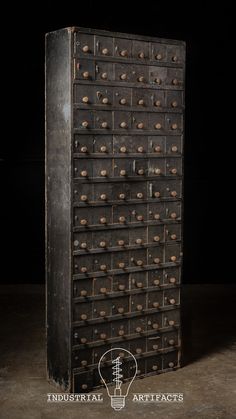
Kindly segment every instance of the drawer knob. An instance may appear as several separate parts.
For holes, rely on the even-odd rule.
[[[175,344],[175,343],[174,339],[170,339],[168,342],[169,345],[174,346]]]
[[[119,284],[118,288],[120,291],[124,291],[125,289],[125,285],[123,284]]]
[[[124,269],[125,267],[125,263],[123,262],[118,262],[117,265],[119,269]]]
[[[162,82],[160,78],[155,78],[155,80],[154,80],[157,85],[160,85],[161,83]]]
[[[89,73],[90,72],[86,71],[82,73],[82,75],[84,79],[88,79],[89,77]]]
[[[155,220],[159,220],[160,218],[160,214],[156,213],[156,215],[155,213],[153,217]]]
[[[172,84],[176,86],[177,86],[179,82],[178,83],[178,78],[177,80],[176,78],[172,80]]]
[[[108,55],[109,51],[107,48],[103,48],[102,51],[103,56],[104,55]]]
[[[127,128],[127,123],[124,121],[123,120],[120,124],[120,127],[123,128]]]
[[[100,339],[105,340],[107,337],[108,336],[104,333],[101,333],[100,335]]]
[[[152,365],[152,369],[153,371],[157,371],[158,369],[158,365]],[[155,349],[154,347],[153,349]],[[154,345],[153,344],[153,346],[154,346]],[[158,349],[158,348],[157,347],[157,349]]]
[[[136,194],[136,196],[138,199],[142,199],[143,197],[143,193],[140,192]]]
[[[177,153],[178,149],[176,145],[174,145],[171,147],[171,151],[175,153],[176,151]]]
[[[143,310],[143,306],[139,304],[136,306],[137,311],[142,311]]]
[[[156,198],[160,198],[161,195],[159,191],[155,191],[157,192],[154,192],[154,197]]]
[[[154,279],[153,282],[154,285],[156,286],[160,285],[160,280],[158,279]]]
[[[168,366],[171,368],[175,367],[174,366],[174,363],[173,362],[169,362]]]
[[[107,200],[107,195],[105,194],[101,194],[100,197],[100,199],[104,201]]]
[[[161,153],[161,146],[160,145],[156,145],[154,148],[154,151],[159,153],[160,151]]]
[[[176,197],[177,196],[177,192],[175,191],[171,191],[170,194],[172,197]]]
[[[176,283],[176,278],[174,277],[170,277],[169,279],[169,283],[174,284]]]
[[[160,262],[160,258],[157,257],[153,259],[153,261],[155,264],[159,264]]]
[[[101,78],[104,80],[106,80],[108,78],[108,74],[105,72],[101,74]]]
[[[169,320],[168,322],[169,326],[174,326],[175,325],[175,321],[173,320]]]
[[[86,202],[88,199],[87,195],[81,195],[80,199],[82,202]]]
[[[101,128],[108,128],[108,123],[105,121],[104,120],[101,124]]]
[[[105,264],[101,264],[103,265],[100,265],[100,270],[102,271],[106,271],[107,270],[107,266]]]
[[[177,173],[177,169],[176,168],[172,168],[171,170],[170,168],[170,173],[176,175]]]
[[[87,220],[85,219],[81,219],[80,222],[80,224],[84,226],[88,224]]]
[[[87,315],[85,314],[81,314],[81,318],[82,320],[86,320],[87,319]]]
[[[121,98],[119,102],[120,104],[125,105],[126,103],[126,99],[125,98]]]
[[[122,193],[120,194],[119,194],[118,198],[124,200],[125,199],[125,195],[126,194]]]
[[[80,341],[83,345],[84,344],[87,342],[87,338],[83,337],[80,339]]]
[[[89,100],[88,96],[84,96],[82,99],[83,104],[84,103],[88,103],[89,101]]]
[[[103,105],[104,104],[108,104],[109,103],[109,99],[106,97],[105,96],[102,100]]]
[[[141,245],[143,242],[144,241],[140,238],[137,238],[135,241],[136,244]]]
[[[153,323],[152,326],[153,329],[158,329],[159,328],[159,324],[157,323]]]
[[[144,82],[144,76],[139,76],[137,80],[139,81],[137,82]]]
[[[161,105],[161,101],[160,100],[156,100],[154,103],[154,104],[156,107],[160,107]]]
[[[156,123],[155,125],[155,129],[159,130],[159,129],[163,128],[162,127],[160,123]]]
[[[172,262],[176,262],[177,258],[174,254],[173,256],[170,257],[170,261]]]
[[[106,316],[106,312],[104,311],[100,311],[99,315],[101,316],[99,317],[105,317]]]
[[[137,128],[139,129],[143,129],[144,127],[144,123],[141,122],[137,124]]]
[[[144,152],[144,148],[141,146],[139,146],[137,150],[138,153],[143,153]]]
[[[118,333],[119,336],[123,336],[125,334],[124,330],[119,330]]]
[[[177,130],[178,129],[178,125],[175,123],[174,122],[171,126],[172,131],[173,130]]]
[[[138,327],[137,326],[135,330],[137,333],[141,333],[142,332],[142,328],[139,326]]]
[[[160,306],[159,302],[153,302],[152,306],[154,307],[152,308],[159,308]]]
[[[145,173],[144,169],[138,169],[137,174],[140,175],[144,175],[144,171]]]
[[[120,54],[122,57],[127,57],[128,53],[128,51],[126,50],[122,50],[121,49]]]
[[[119,222],[122,223],[123,223],[127,220],[126,219],[124,216],[120,216],[119,218]]]
[[[85,53],[89,52],[89,46],[88,45],[84,45],[82,49],[83,52]]]
[[[81,124],[83,128],[87,128],[89,124],[88,121],[82,121],[82,124]]]
[[[122,169],[121,171],[120,169],[120,176],[125,176],[126,174],[126,170]]]
[[[136,348],[135,352],[138,354],[141,354],[142,353],[142,349],[140,348]]]
[[[117,311],[119,312],[117,313],[123,314],[125,311],[123,307],[118,307]]]
[[[175,234],[171,234],[170,238],[172,239],[170,240],[176,240],[177,239],[177,235]]]
[[[142,51],[138,53],[138,57],[142,59],[146,58],[145,57],[145,55],[143,51]]]
[[[81,250],[82,249],[86,249],[87,247],[87,243],[86,242],[82,242],[80,245]]]
[[[161,169],[159,168],[155,168],[154,170],[154,174],[159,175],[161,174]]]
[[[153,238],[153,241],[158,242],[160,241],[160,236],[156,235],[158,236],[154,236]]]
[[[87,153],[88,151],[87,147],[86,146],[82,146],[80,150],[82,153]]]
[[[144,100],[143,99],[139,99],[137,103],[139,104],[137,105],[144,105]]]
[[[141,282],[137,282],[136,284],[137,288],[143,288],[143,283]]]
[[[100,147],[100,152],[104,153],[107,152],[107,147],[104,145]]]
[[[81,267],[80,271],[83,273],[86,273],[87,271],[87,267],[83,266],[85,267]]]
[[[176,219],[177,218],[177,214],[174,212],[173,211],[170,215],[171,220],[172,219]]]
[[[106,177],[107,175],[107,171],[103,169],[103,170],[100,171],[100,175],[103,177]]]
[[[158,53],[158,55],[157,53],[155,57],[157,60],[161,60],[162,58],[162,54]]]
[[[176,102],[175,100],[171,102],[171,106],[174,108],[176,108],[178,105],[177,100]]]
[[[105,248],[106,246],[106,242],[105,241],[101,241],[99,244],[99,245],[101,248]]]
[[[81,290],[80,295],[83,297],[87,296],[87,290]]]
[[[124,246],[125,245],[125,241],[123,240],[118,240],[117,243],[119,246]]]
[[[128,74],[124,73],[120,75],[120,79],[122,80],[126,80],[127,79],[127,75]]]
[[[121,146],[123,147],[120,147],[120,152],[122,153],[126,153],[127,150],[125,146]]]
[[[143,221],[144,218],[143,215],[139,214],[137,216],[136,214],[136,219],[139,221]]]
[[[143,261],[141,260],[135,260],[134,263],[138,266],[143,266]]]
[[[172,55],[172,61],[175,62],[179,59],[178,58],[175,54],[173,57]]]
[[[80,173],[82,177],[87,177],[88,176],[88,172],[86,170],[82,170],[84,171],[80,171],[82,172]]]
[[[84,384],[81,385],[82,390],[87,390],[88,389],[88,385],[84,383]]]
[[[82,368],[83,367],[87,366],[88,363],[87,360],[82,360],[81,363]]]
[[[101,217],[99,221],[100,221],[101,224],[106,224],[107,222],[107,221],[106,217]]]

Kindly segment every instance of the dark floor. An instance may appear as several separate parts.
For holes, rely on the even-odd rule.
[[[95,405],[82,404],[48,404],[45,399],[48,392],[59,392],[52,386],[46,382],[45,371],[44,294],[42,286],[4,286],[0,288],[0,333],[1,339],[0,346],[1,350],[0,373],[0,419],[77,419],[81,417],[102,419],[106,415],[108,419],[117,417],[136,418],[138,415],[143,418],[174,419],[196,418],[236,419],[236,287],[229,285],[191,285],[184,287],[182,299],[183,305],[183,341],[185,366],[178,371],[134,381],[126,403],[126,408],[119,412],[113,411],[110,406],[110,401],[107,396],[105,390],[100,391],[104,394],[104,403]],[[184,393],[184,402],[180,404],[151,404],[145,405],[132,402],[132,393],[146,393],[149,392],[155,393],[166,392]]]

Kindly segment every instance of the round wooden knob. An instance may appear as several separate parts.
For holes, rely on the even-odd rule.
[[[99,317],[103,317],[106,316],[106,312],[104,311],[100,311],[99,315],[101,316]]]
[[[158,285],[160,284],[160,280],[158,279],[154,279],[153,284],[157,286]]]
[[[119,336],[123,336],[125,334],[124,330],[119,330],[118,333]]]
[[[87,121],[83,121],[81,125],[82,125],[83,128],[87,128],[89,124],[88,123]]]
[[[174,346],[175,344],[175,343],[174,339],[171,339],[168,341],[169,345]]]
[[[155,198],[159,198],[161,195],[159,191],[155,191],[157,192],[153,192],[155,193],[153,194]]]
[[[154,103],[154,104],[156,107],[160,107],[161,105],[161,101],[160,100],[156,100]]]
[[[87,153],[88,150],[86,146],[82,146],[80,150],[82,153]]]
[[[101,264],[103,265],[100,265],[100,270],[102,271],[106,271],[107,270],[107,266],[105,264]]]
[[[138,76],[138,80],[137,78],[138,82],[144,82],[144,76],[140,76],[139,78]]]
[[[82,99],[83,104],[84,103],[88,103],[89,101],[89,100],[88,96],[84,96]]]
[[[102,177],[106,177],[107,175],[107,171],[106,170],[102,170],[101,169],[100,174]]]
[[[139,104],[137,105],[144,105],[144,100],[143,99],[139,99],[137,103]]]
[[[160,306],[159,302],[153,302],[152,306],[154,307],[152,308],[159,308]]]
[[[160,237],[158,235],[153,237],[153,241],[158,242],[160,241]]]
[[[124,240],[118,240],[117,243],[119,246],[124,246],[125,242]]]
[[[153,261],[155,264],[159,264],[160,262],[160,258],[156,257],[158,258],[154,258]]]
[[[81,314],[81,318],[82,320],[86,320],[87,319],[87,315],[85,314]]]
[[[89,51],[89,46],[88,45],[84,45],[82,49],[83,52],[86,53]]]
[[[142,349],[140,348],[136,348],[135,352],[138,354],[141,354],[142,353]]]
[[[108,78],[108,74],[105,72],[101,74],[101,78],[104,80],[106,80]]]
[[[137,174],[140,175],[144,175],[144,169],[138,169]]]
[[[125,199],[125,195],[126,194],[123,193],[119,194],[118,198],[119,196],[119,200],[120,199],[124,200]]]
[[[128,74],[124,73],[120,75],[120,79],[122,80],[126,80],[127,79],[127,75]]]
[[[84,79],[88,79],[89,77],[89,73],[90,72],[86,71],[82,73],[82,75]]]
[[[168,366],[171,368],[175,367],[174,366],[174,363],[173,362],[169,362]]]
[[[119,312],[117,313],[123,314],[125,310],[124,309],[123,307],[119,307],[117,311]]]
[[[155,125],[155,129],[159,129],[158,130],[162,128],[161,124],[160,123],[156,123]]]
[[[101,248],[105,248],[106,246],[106,242],[105,241],[101,241],[99,244],[99,245]]]
[[[128,51],[126,50],[122,50],[121,49],[120,54],[122,57],[126,57],[128,55]]]
[[[141,122],[137,124],[137,128],[139,129],[143,129],[144,127],[144,123]]]
[[[80,224],[84,226],[84,225],[88,225],[86,224],[88,223],[86,219],[81,219],[80,222]]]
[[[176,108],[178,105],[177,101],[175,100],[171,102],[171,106],[174,108]]]
[[[158,350],[159,348],[158,344],[155,344],[152,346],[153,350]]]
[[[178,125],[175,123],[174,122],[171,126],[172,131],[173,130],[177,130],[178,129]]]
[[[170,194],[172,197],[176,197],[177,196],[177,192],[175,191],[171,191]]]
[[[127,150],[125,146],[121,146],[123,147],[120,147],[120,152],[122,153],[126,153]]]
[[[74,240],[74,245],[76,248],[79,244],[79,241],[78,240]]]
[[[82,337],[80,340],[81,343],[84,344],[88,341],[87,340],[85,337]]]
[[[158,60],[161,60],[162,59],[162,55],[163,54],[159,53],[154,57]]]
[[[106,224],[107,220],[106,221],[106,217],[101,217],[99,221],[100,221],[101,224]]]
[[[176,278],[174,277],[170,277],[169,279],[169,283],[174,284],[176,283]]]
[[[119,218],[119,222],[124,223],[126,220],[125,216],[120,216]]]
[[[160,151],[161,153],[161,146],[160,145],[156,145],[154,148],[154,151],[159,153]]]
[[[119,102],[120,104],[125,105],[126,103],[126,99],[125,98],[121,98]]]
[[[106,97],[105,96],[102,100],[103,105],[104,104],[108,104],[109,103],[109,99]]]
[[[143,215],[139,214],[141,215],[137,214],[139,215],[136,215],[136,219],[139,221],[143,221],[144,218]]]
[[[125,267],[125,263],[123,262],[118,262],[118,264],[117,264],[119,269],[124,269]]]
[[[157,168],[156,169],[155,167],[154,172],[156,175],[160,175],[161,173],[161,169]]]
[[[108,336],[104,333],[101,333],[100,335],[100,339],[105,340],[107,337]]]
[[[127,128],[127,123],[124,121],[123,120],[120,124],[120,127],[123,128]]]
[[[105,153],[107,151],[107,147],[103,145],[103,146],[100,147],[100,152]]]
[[[152,368],[153,371],[157,371],[158,369],[158,365],[153,365]]]
[[[81,385],[82,390],[87,390],[88,389],[88,385],[84,383],[84,384]]]
[[[135,243],[139,245],[142,244],[143,240],[140,238],[139,238],[135,240]]]
[[[169,320],[168,322],[169,326],[174,326],[175,325],[175,321],[173,320]]]
[[[135,263],[137,266],[142,266],[143,265],[143,261],[141,260],[136,260]]]
[[[153,323],[152,326],[153,329],[158,329],[159,328],[159,324],[157,323]]]
[[[122,169],[121,171],[120,169],[120,176],[125,176],[126,174],[126,170]]]
[[[160,214],[156,213],[156,215],[155,213],[153,217],[155,220],[159,220],[160,218]]]
[[[83,297],[87,296],[87,290],[81,290],[80,293],[81,296]]]
[[[107,195],[105,194],[101,194],[100,197],[101,200],[106,200],[107,199]]]
[[[141,282],[137,282],[136,285],[137,288],[143,288],[143,283]]]
[[[143,308],[142,305],[140,305],[140,304],[136,306],[137,311],[142,311]]]
[[[170,218],[175,219],[177,218],[177,214],[174,212],[173,211],[170,215]]]
[[[138,53],[138,57],[142,59],[145,58],[145,55],[143,51],[142,51]]]
[[[175,54],[172,58],[172,61],[175,62],[178,60],[177,56]]]
[[[82,368],[83,367],[87,366],[88,363],[87,360],[82,360],[81,363]]]
[[[170,173],[176,175],[177,173],[177,169],[176,168],[172,168],[171,170],[170,168]]]
[[[101,124],[101,127],[104,128],[108,128],[108,123],[105,121],[104,120]]]
[[[137,333],[141,333],[142,332],[142,328],[139,326],[138,327],[137,326],[135,330]]]
[[[109,51],[107,48],[103,48],[102,51],[103,56],[104,55],[108,55]]]
[[[82,273],[86,273],[87,271],[87,267],[83,266],[83,268],[82,266],[80,270]]]
[[[143,193],[139,192],[141,193],[137,193],[136,196],[138,199],[144,198],[143,197]]]
[[[177,257],[173,255],[173,256],[170,257],[171,262],[176,262],[177,258]]]
[[[84,171],[80,171],[82,172],[80,173],[82,177],[87,177],[88,175],[87,171],[86,170],[82,170]]]
[[[81,250],[82,249],[86,249],[87,247],[87,243],[86,242],[82,242],[80,245]]]
[[[177,84],[178,86],[178,80],[177,79],[173,79],[172,82],[172,84],[176,86]]]
[[[177,146],[175,145],[174,144],[171,148],[172,153],[173,152],[177,152],[178,150]]]
[[[161,83],[161,79],[159,78],[155,78],[155,80],[154,80],[156,84],[160,85]]]
[[[171,234],[170,238],[172,239],[170,240],[176,240],[177,239],[177,235],[175,234]]]
[[[119,284],[118,288],[120,291],[124,291],[125,289],[125,285],[123,284]]]

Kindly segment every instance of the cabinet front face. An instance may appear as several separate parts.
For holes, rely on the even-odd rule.
[[[178,40],[172,42],[112,33],[75,28],[70,42],[71,54],[71,153],[71,179],[65,181],[71,182],[71,226],[71,277],[67,279],[72,282],[71,313],[71,359],[73,383],[70,387],[74,392],[88,391],[101,385],[97,372],[98,360],[107,350],[117,347],[129,350],[137,359],[139,377],[179,367],[180,350],[179,321],[180,293],[182,254],[182,204],[184,77],[184,44]],[[112,380],[108,373],[111,355],[107,356],[107,381]],[[123,366],[128,372],[128,362]]]

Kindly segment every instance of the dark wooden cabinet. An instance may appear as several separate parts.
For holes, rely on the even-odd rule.
[[[185,47],[184,42],[79,28],[67,28],[46,34],[46,224],[47,318],[47,349],[49,378],[64,390],[76,392],[88,391],[102,385],[97,369],[99,359],[109,349],[119,347],[124,366],[124,379],[130,380],[129,360],[121,349],[130,351],[136,358],[140,377],[175,369],[180,366],[180,294],[182,251],[182,203]],[[111,359],[106,359],[107,370],[111,369]]]

